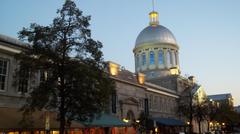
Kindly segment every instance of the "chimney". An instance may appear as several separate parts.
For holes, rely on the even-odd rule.
[[[144,84],[145,80],[145,75],[143,73],[139,73],[138,72],[137,77],[139,84]]]
[[[110,61],[108,62],[109,72],[112,76],[114,76],[118,75],[120,65]]]
[[[170,74],[173,75],[179,75],[180,73],[179,68],[175,67],[171,67],[173,68],[170,68]]]
[[[196,83],[196,80],[195,76],[189,76],[188,78],[191,82]]]

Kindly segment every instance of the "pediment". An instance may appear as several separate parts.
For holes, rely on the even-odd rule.
[[[121,101],[123,104],[137,105],[138,105],[139,101],[135,98],[134,97],[130,97],[128,98],[127,98]]]

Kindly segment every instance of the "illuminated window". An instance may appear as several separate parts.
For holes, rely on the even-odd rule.
[[[45,82],[48,78],[49,72],[45,70],[40,70],[40,83],[43,82]]]
[[[8,61],[1,59],[0,60],[0,90],[5,90],[6,89],[7,79],[7,73],[8,65]]]
[[[142,65],[146,65],[146,54],[144,52],[142,55]]]
[[[158,60],[159,64],[163,64],[164,63],[164,59],[163,50],[160,50],[158,54]]]
[[[154,64],[154,52],[152,51],[150,51],[150,64]]]

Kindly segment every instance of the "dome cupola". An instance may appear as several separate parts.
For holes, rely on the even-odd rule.
[[[135,58],[135,71],[138,72],[144,73],[146,77],[146,79],[150,79],[154,78],[168,75],[172,75],[172,72],[174,72],[174,75],[178,75],[180,73],[179,69],[179,65],[178,52],[179,48],[177,44],[177,42],[172,32],[167,28],[159,24],[159,16],[158,12],[157,12],[153,10],[153,11],[149,13],[149,17],[150,21],[148,26],[141,31],[137,37],[135,44],[135,46],[133,50]]]
[[[165,27],[161,25],[150,25],[141,31],[137,38],[135,43],[135,47],[138,47],[146,44],[155,43],[153,44],[162,43],[166,43],[178,46],[175,38],[171,31]]]

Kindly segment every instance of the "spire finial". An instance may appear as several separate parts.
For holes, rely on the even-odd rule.
[[[152,26],[160,25],[159,24],[158,17],[158,13],[156,12],[154,8],[155,6],[155,0],[152,0],[152,5],[153,11],[149,13],[150,23],[148,23]]]
[[[154,0],[152,0],[152,6],[154,12],[155,3]]]

